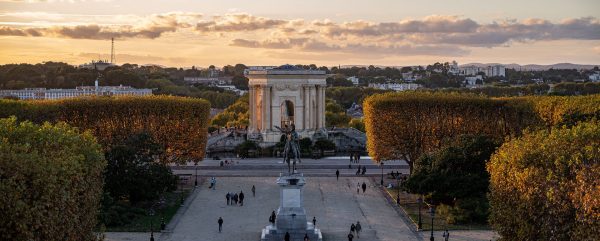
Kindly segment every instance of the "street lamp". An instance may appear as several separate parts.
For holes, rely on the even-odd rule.
[[[154,241],[153,232],[153,217],[155,213],[153,208],[151,208],[148,213],[150,217],[150,226],[151,234],[150,241]]]
[[[419,209],[418,216],[418,220],[417,229],[420,230],[422,229],[422,225],[421,212],[421,205],[423,201],[422,197],[420,197],[417,199],[418,205],[418,211]]]
[[[383,160],[380,164],[381,168],[381,184],[382,188],[384,184],[383,175],[383,164],[384,166]]]
[[[180,195],[180,205],[183,206],[184,200],[183,194],[183,190],[182,179],[177,180],[179,181],[178,185],[179,183]]]
[[[397,200],[396,198],[397,205],[400,205],[400,178],[398,177],[396,177],[397,181]]]
[[[433,231],[434,229],[434,222],[435,210],[435,206],[431,205],[430,209],[431,219],[431,232],[430,241],[434,241]]]
[[[197,176],[198,178],[197,171],[197,163],[196,161],[194,165],[195,167],[195,177],[194,188],[196,188],[198,184]]]

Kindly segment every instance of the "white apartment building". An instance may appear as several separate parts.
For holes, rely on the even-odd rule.
[[[600,72],[596,71],[596,72],[588,76],[588,79],[593,82],[600,82]]]
[[[503,65],[494,65],[485,67],[481,67],[473,65],[469,65],[471,66],[465,66],[460,68],[460,75],[467,76],[475,76],[482,72],[488,77],[500,77],[498,76],[504,77],[506,76],[505,71],[505,66]]]
[[[354,85],[358,85],[359,83],[359,78],[354,76],[350,76],[352,77],[348,77],[347,80],[351,81],[353,84]]]
[[[414,90],[424,87],[422,85],[413,83],[393,83],[377,84],[373,83],[368,85],[370,87],[378,89],[399,91]]]
[[[0,98],[5,97],[16,97],[23,100],[29,100],[36,99],[34,100],[53,99],[61,99],[78,97],[89,96],[119,96],[128,95],[141,96],[152,95],[152,89],[138,89],[127,86],[98,86],[96,81],[96,86],[81,86],[74,89],[57,89],[35,88],[28,88],[21,90],[0,90]]]

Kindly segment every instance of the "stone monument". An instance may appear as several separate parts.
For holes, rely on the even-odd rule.
[[[280,241],[284,239],[286,232],[290,234],[290,241],[303,241],[305,235],[308,235],[310,241],[322,241],[322,236],[321,231],[314,226],[312,222],[308,222],[303,204],[303,186],[306,184],[305,179],[302,174],[292,174],[288,175],[282,175],[277,179],[277,183],[280,187],[280,205],[278,209],[274,225],[268,225],[262,230],[261,241]]]
[[[249,81],[249,106],[250,122],[248,128],[248,138],[259,140],[260,146],[270,146],[279,142],[281,135],[276,126],[282,127],[294,125],[300,138],[311,137],[316,132],[325,128],[325,104],[326,72],[321,70],[309,70],[290,65],[283,65],[278,67],[266,69],[249,69],[245,74]]]

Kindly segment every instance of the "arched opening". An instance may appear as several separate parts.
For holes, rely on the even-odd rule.
[[[290,126],[294,123],[294,103],[288,100],[285,100],[281,105],[281,127]]]

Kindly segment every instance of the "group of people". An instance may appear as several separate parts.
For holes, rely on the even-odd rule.
[[[362,187],[363,193],[365,193],[367,186],[365,182],[363,182],[362,185],[359,183],[357,183],[357,194],[360,194],[360,190]]]
[[[289,232],[286,232],[284,236],[284,241],[290,241],[291,235],[290,236]],[[310,240],[307,233],[306,233],[303,238],[303,241],[310,241]]]
[[[356,224],[352,223],[350,227],[350,231],[347,237],[349,241],[352,241],[354,237],[359,238],[360,233],[362,229],[362,228],[359,221],[358,220]]]
[[[360,161],[360,154],[358,153],[350,153],[350,163],[359,163]]]
[[[243,206],[244,196],[244,195],[243,191],[240,191],[239,195],[236,193],[232,193],[228,192],[225,197],[226,197],[227,205],[238,205]]]
[[[366,171],[366,166],[362,166],[362,167],[361,169],[361,165],[359,165],[357,171],[356,170],[356,175],[365,175]]]
[[[220,161],[220,165],[221,167],[226,166],[233,165],[237,163],[239,164],[239,160],[238,162],[231,160],[226,160],[224,161]]]

